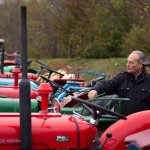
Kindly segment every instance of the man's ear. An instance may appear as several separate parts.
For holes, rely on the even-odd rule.
[[[139,64],[139,68],[143,68],[143,64]]]

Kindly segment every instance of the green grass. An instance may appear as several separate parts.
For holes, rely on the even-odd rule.
[[[122,71],[125,70],[126,60],[126,58],[119,58],[101,59],[76,59],[78,58],[70,59],[63,58],[61,59],[44,59],[38,60],[41,62],[46,65],[50,67],[51,69],[56,70],[60,68],[62,67],[60,66],[69,66],[73,68],[78,68],[86,70],[93,72],[101,72],[109,74],[111,76],[113,76],[117,74],[117,73]],[[32,65],[33,66],[37,68],[39,67],[37,63],[33,62]]]

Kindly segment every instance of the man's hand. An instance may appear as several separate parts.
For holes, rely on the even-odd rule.
[[[88,94],[88,98],[90,99],[94,99],[98,94],[96,90],[91,90]]]

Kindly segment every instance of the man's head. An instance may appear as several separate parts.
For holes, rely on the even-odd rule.
[[[144,54],[140,51],[134,51],[128,56],[127,61],[126,68],[127,66],[127,72],[128,72],[136,76],[136,77],[141,74],[141,73],[143,69],[143,63],[145,59],[145,58]]]

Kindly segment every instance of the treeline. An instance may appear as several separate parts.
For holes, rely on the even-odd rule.
[[[146,0],[76,0],[28,0],[27,5],[27,28],[28,32],[27,36],[28,42],[28,53],[29,57],[40,58],[88,58],[98,58],[121,57],[127,56],[131,50],[141,50],[148,54],[150,53],[150,1]],[[5,47],[7,52],[13,52],[17,50],[21,51],[21,29],[20,24],[21,20],[20,13],[21,0],[1,0],[0,7],[0,38],[5,38]]]

